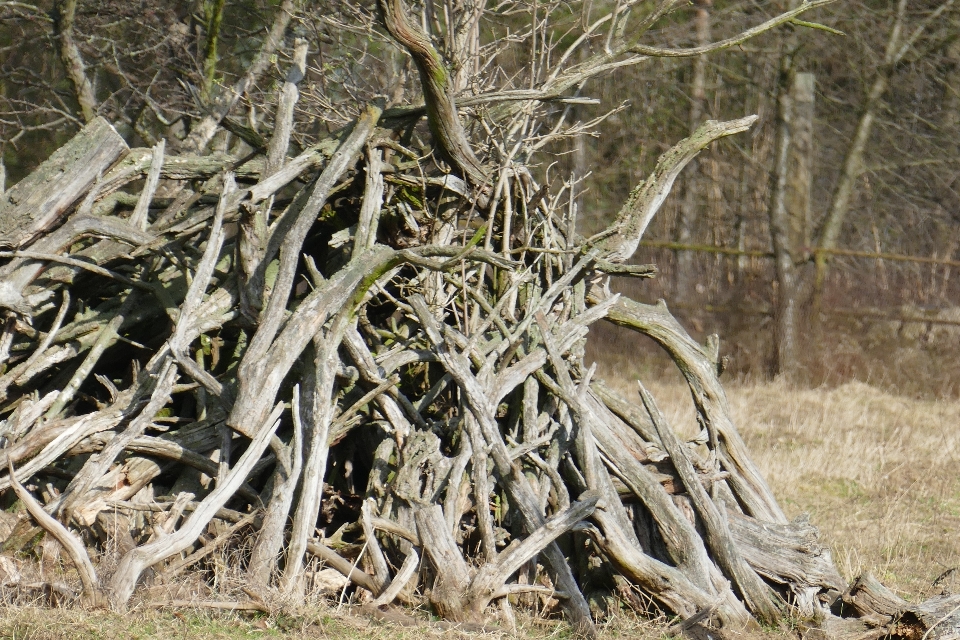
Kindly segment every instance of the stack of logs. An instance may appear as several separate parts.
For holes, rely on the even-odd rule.
[[[269,149],[286,149],[286,138],[246,157],[167,154],[164,146],[131,150],[106,120],[96,119],[0,200],[0,432],[4,457],[0,501],[22,512],[3,545],[7,554],[30,550],[40,533],[63,546],[77,581],[57,587],[89,604],[126,608],[148,568],[161,583],[191,569],[202,575],[207,562],[228,547],[241,549],[246,590],[257,603],[282,603],[303,592],[314,556],[343,574],[369,608],[425,604],[450,622],[483,623],[495,613],[509,626],[515,607],[558,602],[572,626],[588,634],[613,601],[678,615],[687,623],[734,628],[794,615],[851,637],[955,638],[957,595],[912,607],[866,577],[847,588],[809,521],[786,519],[732,423],[722,386],[718,341],[694,342],[661,302],[648,306],[608,292],[609,277],[653,277],[655,268],[628,263],[644,231],[683,166],[710,142],[748,128],[755,118],[707,124],[663,156],[651,177],[639,185],[608,230],[587,240],[576,234],[575,206],[517,163],[478,179],[460,179],[427,152],[404,143],[423,113],[372,104],[352,124],[290,159]],[[608,388],[582,360],[589,326],[604,319],[652,338],[670,354],[689,384],[701,433],[684,441],[641,385],[636,403]],[[108,552],[120,553],[116,563],[98,562]]]

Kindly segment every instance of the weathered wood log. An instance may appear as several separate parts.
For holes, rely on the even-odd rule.
[[[833,562],[830,551],[819,542],[819,532],[806,517],[800,517],[786,524],[764,522],[728,509],[726,515],[734,542],[748,564],[759,574],[775,585],[784,585],[788,593],[788,600],[803,616],[814,617],[824,613],[847,587]]]
[[[0,196],[0,247],[23,248],[56,225],[72,204],[85,196],[98,179],[128,148],[123,139],[103,117],[97,117],[88,124],[67,143],[55,152],[33,172]]]
[[[932,598],[918,605],[913,606],[900,613],[895,628],[895,632],[904,636],[917,636],[922,632],[921,638],[929,640],[949,640],[960,638],[960,595],[946,595]]]
[[[885,587],[869,572],[861,575],[852,583],[833,607],[838,613],[846,615],[853,614],[854,618],[842,620],[832,616],[823,621],[816,632],[806,634],[812,638],[839,638],[854,640],[871,640],[882,637],[910,640],[950,640],[960,637],[960,595],[947,594],[934,597],[915,605],[908,603]]]

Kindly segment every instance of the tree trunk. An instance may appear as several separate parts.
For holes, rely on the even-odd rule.
[[[821,226],[817,241],[817,249],[835,249],[855,195],[856,185],[864,170],[867,147],[876,117],[882,106],[883,99],[892,76],[901,62],[925,33],[953,4],[955,0],[947,0],[926,16],[923,21],[908,34],[905,31],[908,2],[900,0],[897,5],[883,56],[877,56],[876,69],[860,107],[860,115],[852,138],[848,147],[838,181],[833,192],[829,209]],[[828,273],[830,258],[827,253],[819,252],[815,256],[816,270],[813,285],[813,306],[814,320],[818,321],[824,284]]]
[[[771,200],[768,208],[772,243],[774,251],[776,280],[775,305],[775,344],[774,374],[789,377],[795,376],[798,365],[797,357],[798,327],[798,291],[797,272],[795,266],[797,249],[795,229],[792,213],[788,208],[788,187],[793,169],[790,162],[796,123],[794,88],[796,74],[794,66],[798,44],[796,32],[791,30],[785,38],[779,64],[777,101],[776,139],[772,180]]]
[[[686,170],[677,231],[677,242],[681,244],[689,244],[695,241],[698,218],[698,211],[703,193],[703,178],[697,158],[692,159]],[[702,122],[706,109],[706,87],[707,59],[703,55],[694,59],[692,65],[693,76],[690,85],[689,131],[693,133]],[[677,278],[676,283],[678,299],[682,302],[691,300],[696,284],[696,252],[680,250],[677,254]],[[712,0],[697,0],[694,20],[697,46],[705,46],[710,42],[711,34],[710,11],[712,7]]]

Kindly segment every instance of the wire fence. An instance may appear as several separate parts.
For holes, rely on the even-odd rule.
[[[873,267],[835,264],[819,312],[830,316],[851,317],[908,323],[918,323],[960,326],[960,295],[956,279],[951,279],[951,270],[960,267],[960,261],[948,257],[905,255],[892,252],[812,248],[802,252],[799,264],[813,263],[818,255],[874,261]],[[664,295],[680,300],[674,306],[680,309],[695,309],[706,313],[769,316],[774,312],[769,287],[775,286],[771,251],[664,241],[642,241],[642,247],[675,255],[679,252],[690,252],[719,259],[736,258],[738,264],[727,266],[723,273],[715,273],[700,280],[712,280],[712,285],[700,291],[694,304],[684,292],[668,292],[671,282],[661,282]],[[887,272],[885,263],[905,265],[928,266],[935,270],[922,274],[914,268],[911,273]],[[673,263],[662,254],[657,262],[666,280],[676,281]],[[734,303],[730,303],[730,284],[736,292]],[[745,265],[742,259],[748,259],[753,266]]]

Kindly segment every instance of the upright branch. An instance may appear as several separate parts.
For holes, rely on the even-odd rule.
[[[214,98],[211,103],[202,105],[206,113],[182,144],[184,151],[196,153],[203,150],[215,134],[224,118],[229,114],[243,95],[254,86],[271,64],[272,59],[281,45],[288,26],[298,6],[296,0],[284,0],[276,11],[274,20],[260,45],[258,53],[245,73],[233,86],[223,87],[222,93]]]
[[[454,97],[454,85],[442,58],[423,31],[410,22],[402,0],[377,0],[382,22],[389,34],[410,53],[419,72],[429,125],[438,151],[470,182],[477,187],[483,187],[488,181],[487,172],[475,155],[460,120]]]
[[[51,15],[53,22],[54,33],[60,58],[74,91],[74,96],[80,108],[84,121],[89,123],[97,116],[97,103],[92,84],[87,74],[83,59],[75,38],[74,29],[77,0],[56,0]]]
[[[778,282],[775,319],[776,323],[776,373],[789,376],[794,373],[797,366],[798,316],[798,285],[795,267],[797,245],[793,242],[787,198],[789,172],[795,169],[789,165],[795,114],[791,89],[796,76],[795,59],[799,44],[799,36],[794,30],[784,37],[779,62],[777,91],[776,132],[769,210],[770,232],[775,258],[775,269]]]
[[[214,0],[203,3],[206,21],[205,30],[206,28],[203,59],[203,81],[201,98],[209,102],[215,82],[219,57],[218,50],[218,44],[223,17],[225,0]]]

